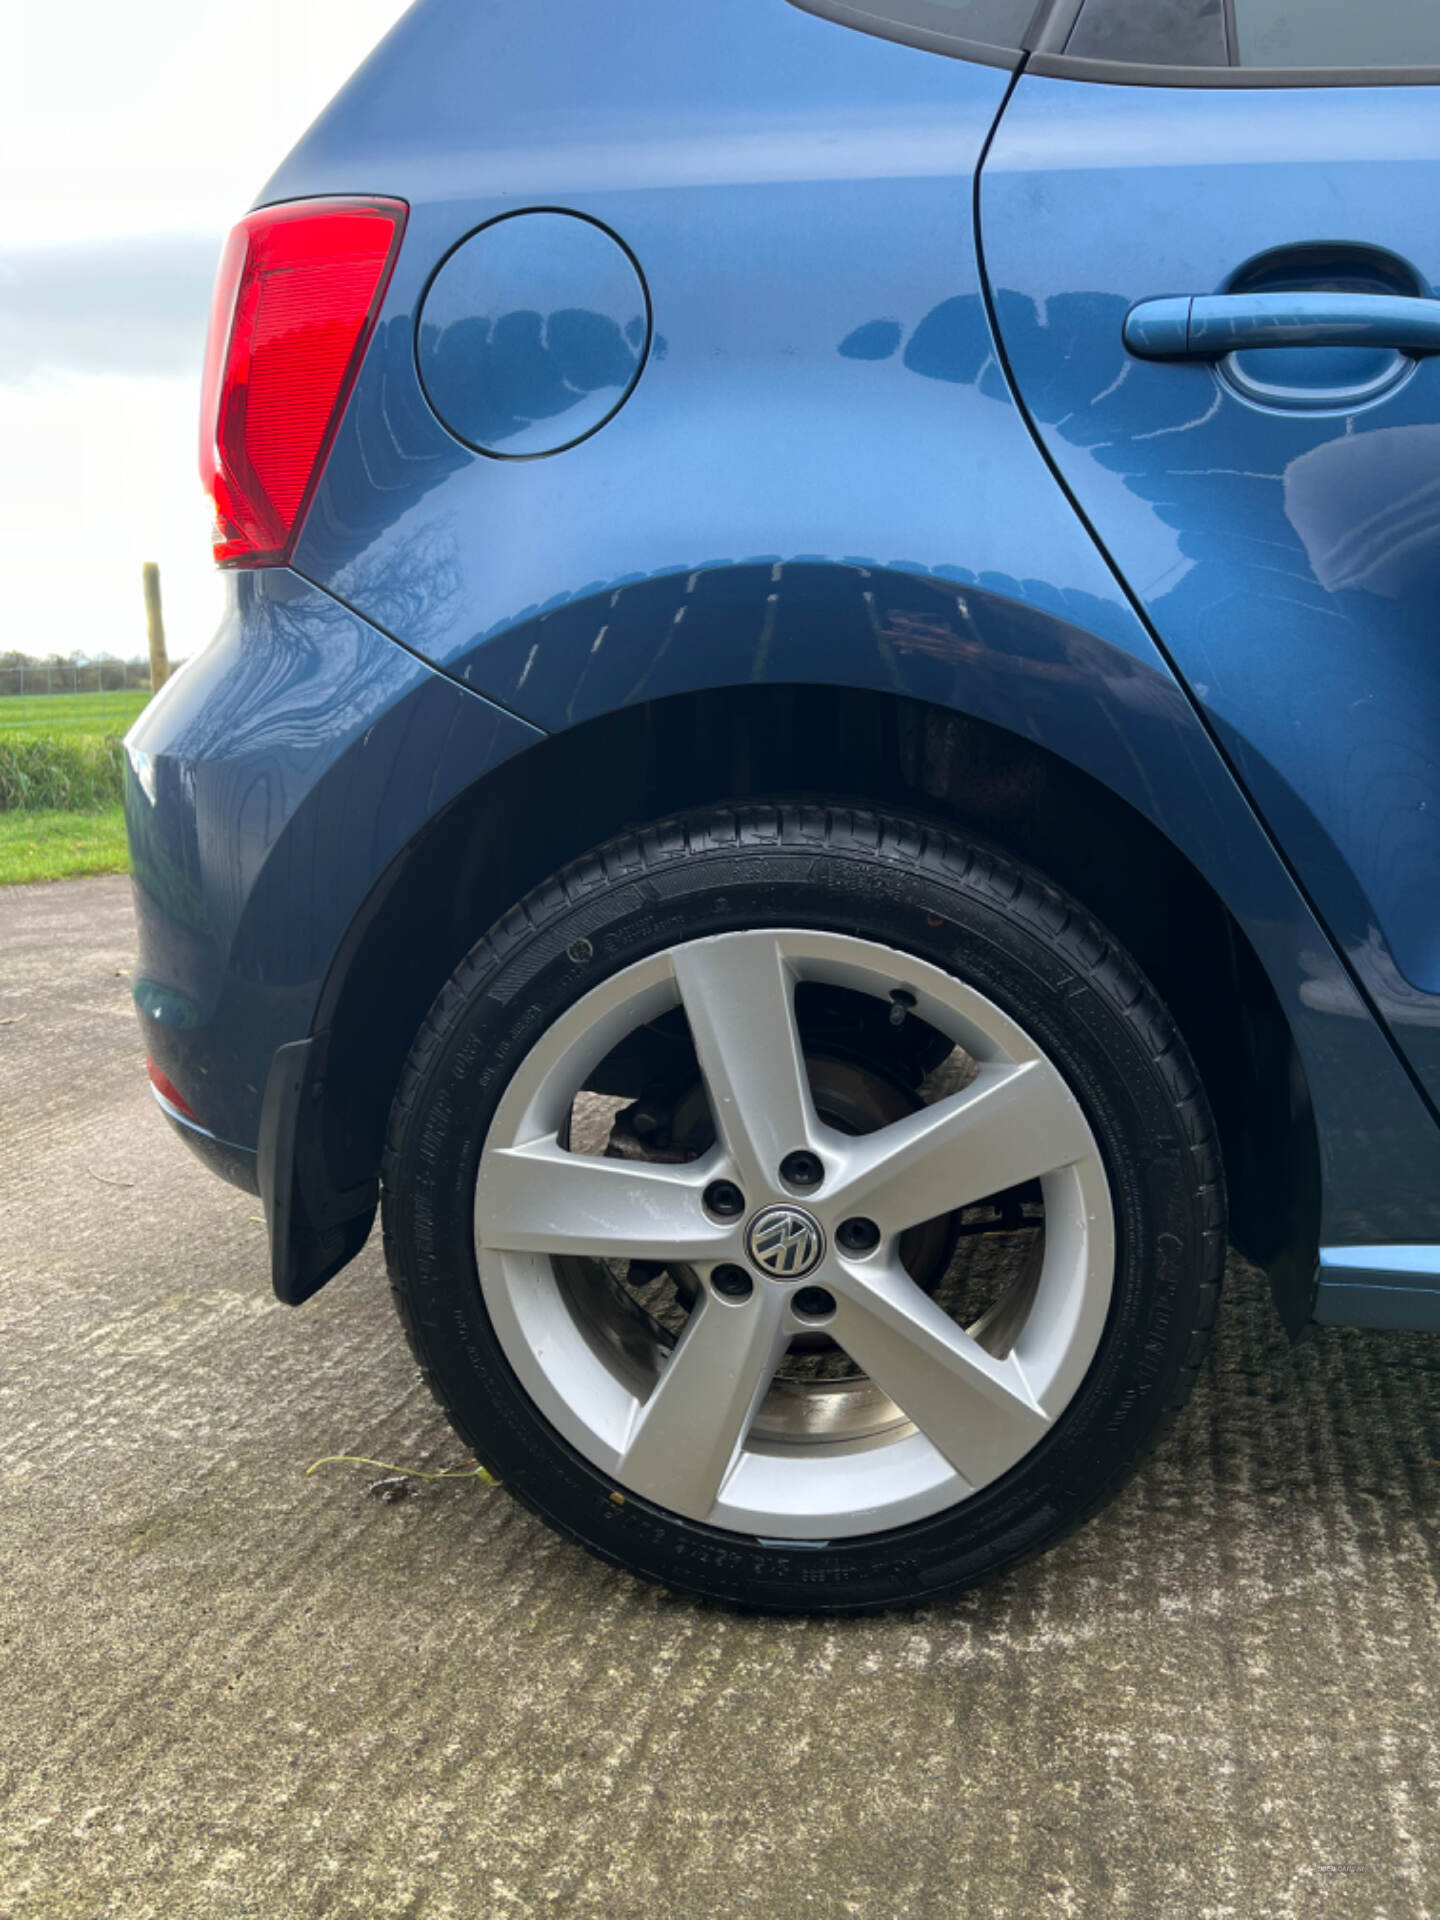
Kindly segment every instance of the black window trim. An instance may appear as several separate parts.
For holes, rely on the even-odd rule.
[[[1223,89],[1228,88],[1264,89],[1305,88],[1316,90],[1339,87],[1440,86],[1440,67],[1338,69],[1334,68],[1280,69],[1229,67],[1187,67],[1132,64],[1034,52],[1025,64],[1026,74],[1100,83],[1162,87]]]
[[[953,11],[930,0],[840,0],[788,0],[790,4],[806,12],[895,42],[977,63],[1014,71],[1023,58],[1023,46],[1009,47],[969,39],[953,31]],[[1021,41],[1025,45],[1048,0],[1041,0]]]
[[[1017,49],[970,40],[944,25],[948,10],[930,0],[787,0],[802,11],[892,41],[968,61],[1044,77],[1107,84],[1156,87],[1257,89],[1408,86],[1440,86],[1440,66],[1368,68],[1269,68],[1230,66],[1172,66],[1090,59],[1067,55],[1063,50],[1085,0],[1040,0]],[[1233,0],[1225,0],[1227,39],[1234,57],[1235,39]]]

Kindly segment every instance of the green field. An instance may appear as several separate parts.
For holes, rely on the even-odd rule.
[[[31,730],[52,733],[123,733],[151,698],[147,690],[117,692],[45,695],[0,695],[0,731]]]
[[[116,805],[96,814],[67,811],[20,812],[0,810],[0,885],[24,882],[56,880],[83,875],[126,871],[128,863],[122,810]]]
[[[123,750],[119,735],[76,731],[41,731],[33,729],[0,730],[0,812],[36,812],[60,809],[90,814],[121,803]]]
[[[120,805],[123,755],[119,738],[147,703],[148,694],[136,692],[0,696],[0,885],[126,870],[127,856]]]

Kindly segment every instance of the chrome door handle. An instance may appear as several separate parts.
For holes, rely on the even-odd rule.
[[[1124,344],[1133,355],[1149,359],[1212,359],[1239,351],[1270,347],[1384,347],[1414,355],[1440,352],[1440,300],[1373,293],[1280,292],[1162,298],[1143,301],[1129,311],[1123,325]]]

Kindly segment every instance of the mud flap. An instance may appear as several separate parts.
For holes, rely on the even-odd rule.
[[[280,1301],[296,1306],[308,1299],[360,1252],[369,1237],[378,1204],[378,1180],[343,1189],[333,1183],[325,1162],[322,1132],[325,1057],[330,1036],[323,1032],[278,1048],[273,1058],[263,1098],[259,1128],[257,1176],[269,1233],[273,1289]]]

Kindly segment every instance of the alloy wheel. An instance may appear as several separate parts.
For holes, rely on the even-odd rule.
[[[626,1491],[689,1519],[750,1535],[816,1542],[882,1531],[950,1509],[1015,1466],[1042,1440],[1077,1392],[1099,1345],[1111,1296],[1115,1248],[1109,1187],[1093,1132],[1066,1080],[1038,1044],[995,1004],[943,970],[873,940],[784,928],[728,933],[680,944],[623,969],[568,1008],[520,1063],[493,1117],[479,1167],[474,1224],[481,1288],[504,1353],[525,1391],[567,1442]],[[689,1031],[709,1122],[699,1152],[655,1161],[575,1150],[588,1079],[626,1036],[679,1010]],[[845,1070],[808,1053],[796,995],[809,982],[889,1004],[891,1021],[921,1020],[950,1046],[926,1099],[880,1103],[881,1124],[844,1118]],[[950,1299],[916,1246],[948,1245],[970,1211],[1024,1191],[1040,1199],[1026,1210],[1028,1252],[980,1302]],[[664,1291],[669,1326],[653,1308]]]

